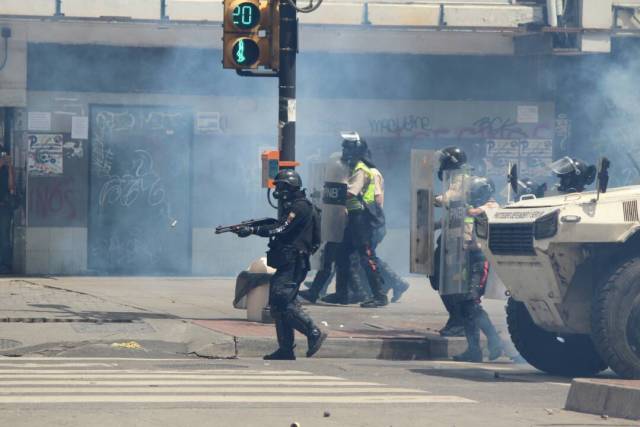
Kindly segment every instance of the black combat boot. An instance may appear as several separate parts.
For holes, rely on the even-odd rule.
[[[323,332],[318,328],[315,325],[313,321],[304,310],[302,310],[296,303],[295,305],[290,306],[286,314],[286,319],[289,324],[298,331],[306,336],[308,341],[308,346],[307,357],[311,357],[319,350],[322,344],[327,337],[327,334]]]
[[[380,295],[382,296],[375,297],[371,299],[360,304],[360,307],[365,308],[373,308],[382,307],[388,305],[388,299],[386,295]]]
[[[308,350],[306,354],[307,357],[312,357],[321,347],[328,335],[324,332],[317,328],[314,328],[311,332],[307,337],[308,343]]]
[[[318,298],[318,294],[314,292],[313,288],[312,288],[308,290],[302,290],[298,292],[298,295],[304,299],[304,300],[308,301],[313,304],[315,304]]]
[[[334,294],[329,294],[322,298],[321,300],[324,302],[331,304],[336,304],[347,305],[349,304],[349,300],[348,295],[339,294],[337,293],[332,293]]]
[[[289,349],[284,349],[280,348],[273,353],[263,356],[263,360],[296,360],[296,356],[295,356],[293,348]]]
[[[278,315],[279,318],[274,319],[279,347],[276,351],[263,357],[264,360],[296,360],[294,352],[295,345],[294,344],[294,332],[293,327],[286,322],[287,321]]]

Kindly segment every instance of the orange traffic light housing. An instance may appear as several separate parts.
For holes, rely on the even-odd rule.
[[[224,30],[223,41],[223,67],[233,69],[254,69],[260,67],[270,68],[274,70],[278,70],[279,60],[279,2],[275,0],[224,0],[224,7],[223,26]]]
[[[300,163],[295,161],[280,161],[280,152],[277,150],[273,150],[269,151],[265,151],[261,154],[262,166],[262,188],[276,188],[273,181],[281,168],[294,168],[300,165]]]

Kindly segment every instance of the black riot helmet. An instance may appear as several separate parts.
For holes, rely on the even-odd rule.
[[[474,207],[478,207],[483,205],[487,203],[493,196],[495,192],[495,185],[491,179],[487,177],[470,177],[469,192],[469,200],[470,204]]]
[[[558,191],[566,193],[579,192],[583,192],[586,186],[592,184],[595,180],[597,172],[597,168],[593,165],[587,165],[584,161],[566,156],[552,163],[550,167],[554,174],[560,178],[560,183],[558,186]]]
[[[540,184],[536,182],[529,178],[524,178],[518,181],[518,196],[529,195],[533,195],[537,198],[543,198],[547,189],[547,184],[545,183]]]
[[[302,188],[302,181],[300,176],[294,169],[284,169],[279,171],[274,179],[275,189],[273,196],[276,199],[288,200],[294,197]]]
[[[466,153],[460,148],[455,146],[451,146],[438,151],[439,163],[438,177],[442,182],[443,176],[443,172],[447,170],[454,170],[462,168],[462,166],[466,164],[467,160]]]
[[[341,132],[342,142],[342,161],[351,167],[355,167],[357,163],[365,158],[368,148],[366,141],[359,136],[358,132],[348,131]]]

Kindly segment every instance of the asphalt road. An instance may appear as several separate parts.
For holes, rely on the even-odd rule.
[[[543,375],[525,366],[508,363],[468,364],[447,361],[407,362],[343,359],[300,359],[294,362],[267,362],[257,359],[217,360],[188,358],[160,359],[149,353],[139,359],[140,352],[131,351],[139,358],[106,357],[90,358],[79,355],[73,358],[0,358],[0,426],[220,426],[229,427],[260,426],[289,427],[296,421],[301,427],[330,426],[598,426],[638,425],[628,421],[569,412],[562,409],[569,387],[568,380]],[[128,349],[114,350],[113,355],[128,355]]]

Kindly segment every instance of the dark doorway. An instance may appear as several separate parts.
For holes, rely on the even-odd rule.
[[[186,110],[160,107],[114,106],[91,106],[91,144],[89,226],[89,268],[105,274],[127,274],[168,275],[189,274],[191,270],[191,217],[190,212],[191,190],[191,172],[192,113]]]

